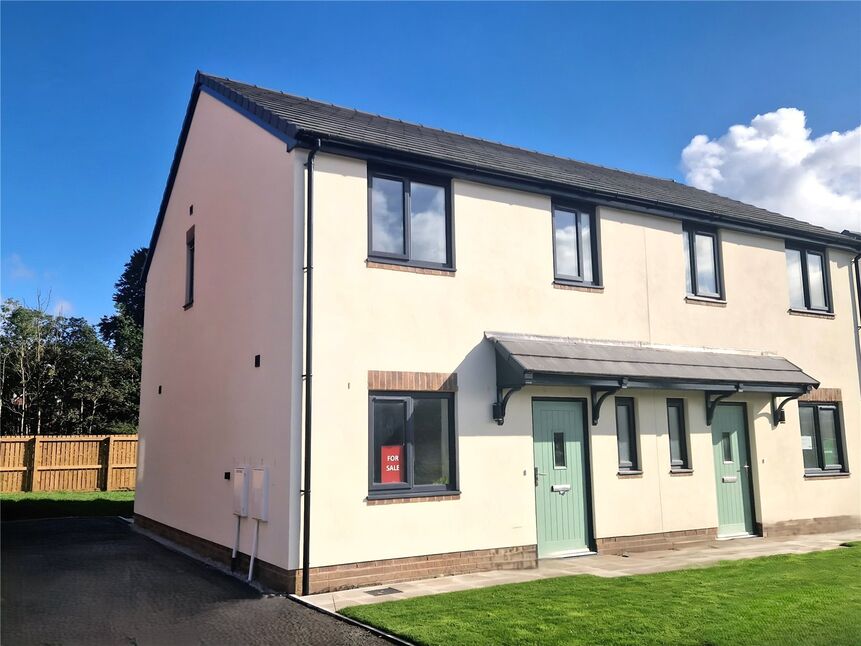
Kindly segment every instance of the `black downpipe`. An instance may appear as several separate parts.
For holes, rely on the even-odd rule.
[[[861,263],[861,252],[854,257],[853,262],[855,272],[856,300],[857,311],[859,318],[859,327],[861,327],[861,268],[859,268],[859,263]]]
[[[320,139],[314,141],[306,163],[307,172],[306,207],[306,293],[305,332],[305,403],[304,482],[302,491],[303,497],[303,553],[302,576],[302,595],[306,597],[309,593],[311,482],[312,386],[312,354],[313,274],[313,163],[320,146]]]

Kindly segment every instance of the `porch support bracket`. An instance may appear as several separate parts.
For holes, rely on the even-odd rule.
[[[504,424],[507,404],[511,396],[522,388],[522,386],[516,386],[508,389],[508,391],[503,395],[504,388],[500,387],[497,388],[497,401],[492,404],[492,412],[493,420],[500,426]]]
[[[784,408],[789,402],[797,399],[803,395],[811,391],[812,387],[808,386],[805,392],[786,396],[778,405],[777,402],[779,395],[772,395],[771,400],[771,408],[772,426],[776,428],[778,424],[785,422],[785,412]]]
[[[740,383],[734,391],[720,392],[713,392],[705,391],[706,417],[706,422],[708,426],[711,426],[715,410],[718,403],[736,393],[737,392],[744,392]]]
[[[592,425],[596,426],[599,420],[601,407],[604,401],[610,396],[622,389],[627,387],[628,381],[627,377],[619,380],[619,385],[615,387],[590,387],[590,393],[592,412]]]

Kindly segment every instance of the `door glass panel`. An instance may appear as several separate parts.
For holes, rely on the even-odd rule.
[[[579,277],[579,258],[577,242],[577,213],[557,209],[554,213],[554,239],[556,258],[556,272],[558,276],[573,277]]]
[[[819,463],[816,446],[814,414],[815,416],[815,408],[808,406],[800,406],[799,411],[803,460],[805,469],[819,469]]]
[[[444,264],[447,260],[445,204],[445,188],[413,182],[410,189],[410,258],[414,260]]]
[[[404,228],[404,204],[403,185],[401,181],[386,178],[374,177],[372,181],[372,197],[371,201],[372,217],[372,251],[402,255],[406,254]]]
[[[832,408],[819,408],[819,428],[822,445],[822,451],[824,464],[825,468],[832,468],[839,467],[841,464],[836,427],[836,411]]]
[[[373,401],[374,443],[374,483],[391,483],[406,482],[406,415],[407,405],[405,400],[378,400]]]
[[[733,463],[732,433],[728,432],[724,432],[722,435],[722,440],[721,440],[723,459],[725,463]]]
[[[710,296],[718,296],[716,264],[715,259],[715,238],[709,235],[695,234],[695,240],[697,293]]]
[[[803,278],[801,260],[801,251],[793,249],[786,249],[786,257],[790,296],[790,303],[791,307],[801,309],[805,308],[803,285]]]
[[[565,468],[566,466],[565,444],[564,433],[562,432],[554,432],[553,437],[554,459],[554,468]]]
[[[826,309],[827,307],[824,277],[823,257],[819,254],[809,252],[806,254],[810,301],[810,307],[818,309]]]

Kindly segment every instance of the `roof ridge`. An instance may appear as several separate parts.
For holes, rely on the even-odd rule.
[[[260,86],[235,79],[208,74],[202,72],[200,74],[216,81],[227,81],[264,91],[273,92],[296,99],[349,111],[369,116],[397,122],[428,130],[441,132],[510,149],[575,163],[638,177],[644,177],[681,186],[690,186],[673,179],[636,171],[584,161],[576,158],[556,154],[485,138],[479,136],[424,124],[378,113],[338,104],[323,100],[282,91],[277,89]]]

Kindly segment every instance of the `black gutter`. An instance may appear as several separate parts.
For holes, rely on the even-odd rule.
[[[322,142],[318,139],[313,142],[306,163],[307,172],[306,207],[306,263],[305,272],[306,276],[305,349],[305,431],[304,454],[304,483],[302,491],[303,497],[303,553],[302,576],[302,596],[309,595],[310,541],[311,497],[312,397],[312,374],[313,292],[313,163]]]

